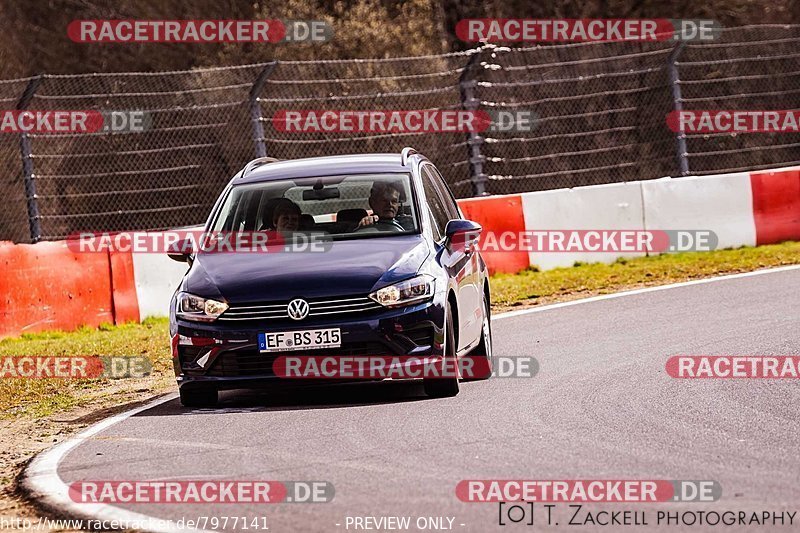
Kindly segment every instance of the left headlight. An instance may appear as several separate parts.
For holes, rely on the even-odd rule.
[[[424,301],[432,298],[435,290],[435,279],[431,275],[424,274],[377,290],[368,295],[371,299],[386,307],[395,307],[404,306]]]
[[[182,292],[177,295],[176,312],[177,316],[187,320],[209,322],[216,320],[229,307],[226,303],[200,297],[189,293]]]

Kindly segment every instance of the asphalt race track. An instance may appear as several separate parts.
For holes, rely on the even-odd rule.
[[[138,513],[177,520],[196,516],[266,516],[270,531],[346,531],[346,516],[411,516],[413,532],[417,517],[452,517],[454,531],[708,531],[791,531],[800,527],[800,514],[791,526],[675,526],[655,523],[656,511],[800,511],[800,416],[800,388],[797,380],[680,380],[667,377],[663,366],[670,355],[798,355],[800,351],[800,270],[789,270],[643,293],[506,317],[493,322],[496,355],[537,357],[541,368],[536,378],[464,383],[456,399],[427,400],[419,384],[395,382],[328,387],[288,394],[226,392],[217,410],[186,410],[174,399],[115,424],[69,452],[57,470],[65,483],[81,480],[226,479],[261,480],[328,480],[335,486],[335,500],[325,504],[226,505],[130,504],[122,507]],[[587,504],[582,511],[646,510],[647,527],[566,526],[572,513],[567,504],[559,504],[552,513],[560,525],[547,525],[541,505],[534,506],[535,526],[498,526],[497,503],[463,503],[456,498],[455,487],[461,479],[634,479],[717,480],[723,488],[722,500],[712,503],[629,504]]]

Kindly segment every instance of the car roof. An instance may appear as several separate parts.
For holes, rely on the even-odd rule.
[[[322,176],[330,176],[348,174],[381,173],[392,173],[409,172],[411,168],[410,160],[406,166],[401,163],[401,155],[397,153],[381,153],[377,154],[362,154],[330,156],[276,161],[262,164],[257,166],[243,176],[233,179],[233,185],[263,182],[274,180],[304,178]],[[417,153],[411,157],[422,158]]]

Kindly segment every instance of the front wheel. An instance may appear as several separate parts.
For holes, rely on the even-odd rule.
[[[457,395],[459,391],[459,378],[458,363],[456,357],[456,349],[452,311],[448,308],[446,316],[444,357],[441,365],[442,373],[445,377],[432,377],[423,379],[423,385],[425,392],[428,396],[433,398],[450,397]]]
[[[476,370],[475,376],[465,381],[472,381],[485,380],[490,378],[494,369],[494,359],[492,343],[491,324],[491,310],[488,300],[484,297],[484,317],[482,327],[480,343],[473,350],[468,356],[479,359],[477,366],[473,365]]]

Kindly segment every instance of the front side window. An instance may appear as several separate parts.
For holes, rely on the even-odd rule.
[[[279,180],[233,186],[211,227],[211,231],[255,231],[310,232],[328,235],[335,240],[415,233],[419,233],[418,218],[409,174],[362,174],[346,176],[333,176]]]

